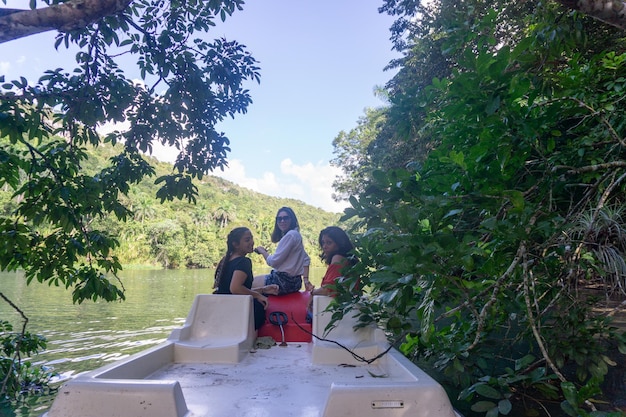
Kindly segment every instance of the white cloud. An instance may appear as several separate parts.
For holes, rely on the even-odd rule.
[[[308,162],[303,165],[298,165],[288,158],[281,161],[280,166],[280,172],[264,171],[260,177],[253,177],[249,176],[243,163],[237,159],[228,159],[228,166],[224,171],[216,170],[212,174],[232,182],[238,185],[263,194],[283,198],[293,198],[330,212],[340,213],[350,205],[346,202],[335,202],[332,198],[333,189],[332,184],[336,176],[341,172],[338,168],[330,166],[328,162],[319,162],[315,164]],[[154,141],[152,156],[164,162],[174,163],[177,155],[176,150]],[[99,128],[99,132],[103,134],[115,130],[124,130],[128,128],[122,124],[115,125],[107,124]]]
[[[335,202],[332,198],[332,183],[339,172],[337,168],[331,166],[327,163],[320,162],[315,164],[309,162],[302,165],[294,164],[290,159],[286,159],[281,162],[279,175],[269,171],[264,172],[261,178],[254,178],[247,175],[244,165],[238,159],[230,159],[228,168],[224,172],[218,171],[212,173],[246,188],[268,195],[285,198],[291,198],[301,200],[308,204],[321,208],[327,211],[341,213],[349,204],[345,202]]]
[[[0,74],[8,74],[11,66],[10,62],[2,61],[0,61]],[[7,79],[5,79],[5,81],[10,81]]]

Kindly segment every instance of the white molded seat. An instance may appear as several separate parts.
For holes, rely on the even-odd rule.
[[[246,295],[198,294],[195,299],[183,327],[173,332],[169,339],[175,343],[174,362],[188,363],[192,362],[213,363],[238,363],[253,345],[255,337],[252,296]]]
[[[374,325],[360,328],[355,331],[354,327],[358,322],[354,316],[354,312],[349,313],[336,323],[334,328],[329,331],[325,330],[332,319],[332,314],[325,311],[333,298],[325,296],[314,296],[313,305],[313,335],[329,340],[324,342],[313,337],[313,351],[312,362],[319,364],[355,364],[359,363],[350,352],[331,341],[335,341],[359,356],[368,359],[375,357],[387,348],[388,344],[383,332]]]

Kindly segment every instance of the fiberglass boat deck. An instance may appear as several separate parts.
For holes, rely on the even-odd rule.
[[[389,345],[382,331],[374,327],[354,330],[355,320],[347,316],[329,332],[325,331],[332,315],[324,311],[332,299],[321,296],[314,297],[314,315],[312,325],[300,324],[297,318],[304,318],[305,294],[271,297],[272,310],[286,311],[290,328],[266,325],[259,332],[259,336],[271,334],[278,344],[268,348],[256,348],[251,297],[234,295],[197,295],[184,326],[173,331],[166,342],[122,360],[79,376],[63,385],[46,417],[309,417],[369,416],[453,417],[457,416],[444,390],[438,383]],[[369,365],[357,358],[374,358],[387,351]],[[297,302],[295,307],[289,307],[289,300]],[[351,349],[351,353],[332,341]]]

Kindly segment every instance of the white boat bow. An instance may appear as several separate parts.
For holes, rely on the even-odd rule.
[[[196,296],[184,326],[173,331],[166,342],[122,360],[78,376],[61,387],[54,402],[44,417],[330,417],[348,416],[369,417],[458,417],[441,385],[389,345],[382,331],[374,327],[354,330],[355,319],[346,317],[329,332],[324,333],[332,315],[325,310],[332,298],[321,296],[314,297],[312,333],[325,339],[335,341],[352,351],[356,356],[335,343],[314,338],[309,342],[287,342],[286,346],[276,345],[268,349],[254,349],[256,336],[253,325],[252,300],[251,296],[201,294]],[[369,364],[357,358],[373,358],[388,350],[388,352]],[[272,304],[280,304],[280,296],[272,297]]]

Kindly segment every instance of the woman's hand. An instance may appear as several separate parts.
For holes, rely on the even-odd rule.
[[[312,313],[313,303],[314,291],[313,291],[315,288],[313,285],[310,291],[310,295],[307,307],[307,311],[311,311]]]
[[[268,297],[264,296],[263,294],[257,293],[256,294],[254,298],[255,298],[263,305],[264,309],[267,309],[269,305],[269,301]]]
[[[267,250],[263,246],[259,246],[254,249],[254,251],[255,253],[263,255],[265,258],[269,255]]]
[[[304,282],[305,288],[308,292],[312,291],[315,287],[308,279],[305,279]]]

